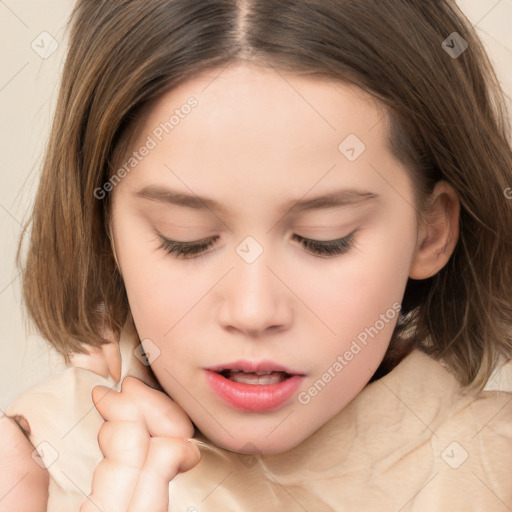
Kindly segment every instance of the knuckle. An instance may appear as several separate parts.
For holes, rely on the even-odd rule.
[[[156,447],[160,450],[165,451],[170,454],[176,459],[182,459],[186,457],[188,448],[186,444],[183,440],[179,439],[169,439],[161,438],[161,446]]]
[[[97,437],[100,447],[103,447],[109,445],[112,439],[115,439],[115,435],[118,430],[118,427],[115,422],[105,421],[101,426],[98,432],[98,436]]]
[[[146,386],[143,382],[136,378],[132,376],[128,376],[123,379],[121,386],[121,392],[131,393],[135,393],[142,386]]]
[[[103,415],[106,407],[111,398],[115,396],[114,393],[117,394],[115,391],[108,388],[104,386],[95,386],[92,390],[91,395],[93,403],[96,409]]]
[[[145,465],[146,471],[149,471],[160,478],[168,481],[176,475],[180,467],[187,458],[187,453],[185,443],[177,439],[161,438],[153,438],[150,443],[147,460],[148,464]]]
[[[183,433],[182,437],[187,438],[192,437],[195,429],[193,424],[186,412],[180,408],[173,411],[173,420]]]
[[[94,404],[99,413],[107,420],[123,420],[140,419],[141,417],[140,404],[129,391],[119,392],[113,390],[109,390],[109,393],[103,394],[100,400],[95,401],[93,396]]]
[[[103,454],[107,457],[119,460],[126,461],[143,457],[147,451],[150,439],[146,427],[142,422],[126,421],[120,421],[118,422],[105,422],[101,427],[98,434],[98,443]]]

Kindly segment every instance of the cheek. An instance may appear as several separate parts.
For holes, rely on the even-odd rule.
[[[315,402],[314,409],[319,411],[339,409],[347,405],[366,385],[379,366],[386,352],[400,312],[400,305],[407,280],[407,257],[397,257],[394,251],[385,252],[377,251],[360,258],[359,262],[348,265],[337,273],[331,273],[331,279],[325,282],[325,286],[322,291],[317,287],[308,297],[312,309],[316,309],[329,330],[319,323],[311,338],[319,340],[314,349],[317,373],[302,396],[303,403]],[[368,265],[373,262],[374,268]]]
[[[368,233],[357,242],[359,249],[340,258],[335,265],[328,263],[325,267],[317,266],[302,274],[303,287],[300,292],[307,298],[308,305],[324,323],[316,322],[316,332],[322,341],[315,346],[315,354],[322,362],[319,370],[332,385],[321,399],[326,405],[350,399],[364,387],[382,360],[387,349],[399,315],[400,306],[407,281],[414,247],[415,233],[413,225],[402,224],[402,230],[397,230],[396,235],[389,237],[390,230],[382,229]],[[337,377],[325,375],[326,370]]]
[[[290,281],[298,283],[297,288],[302,297],[307,298],[307,304],[339,336],[346,338],[357,334],[357,330],[372,324],[396,302],[401,302],[407,281],[413,251],[414,231],[404,226],[401,234],[390,238],[386,229],[374,230],[360,237],[355,248],[348,253],[331,262],[313,261],[301,269],[291,269],[290,280],[293,273],[301,278]]]
[[[197,299],[204,287],[201,280],[197,278],[193,265],[185,265],[180,262],[175,262],[163,249],[159,249],[160,242],[149,226],[137,218],[128,215],[120,217],[115,226],[116,238],[116,248],[131,311],[137,326],[140,336],[159,338],[177,322]]]

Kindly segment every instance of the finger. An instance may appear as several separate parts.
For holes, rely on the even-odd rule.
[[[165,393],[152,388],[140,380],[133,377],[126,377],[123,382],[124,388],[130,395],[134,397],[141,406],[141,410],[152,436],[163,437],[175,437],[188,438],[193,436],[194,432],[194,428],[189,417],[183,409]]]
[[[96,386],[93,391],[93,400],[101,415],[107,420],[124,420],[144,418],[152,436],[159,437],[173,437],[188,438],[194,435],[194,427],[188,416],[182,408],[166,394],[150,387],[140,380],[133,377],[127,377],[123,380],[120,394],[103,386]],[[133,411],[135,406],[137,412]]]
[[[201,455],[197,447],[180,439],[175,439],[156,437],[150,440],[148,452],[136,486],[128,512],[167,512],[169,499],[169,483],[178,473],[190,470],[200,461]]]
[[[138,478],[139,469],[131,468],[114,460],[104,459],[98,463],[94,472],[91,493],[83,503],[83,507],[86,512],[119,512],[128,510],[132,498],[133,490]]]
[[[143,415],[135,400],[131,396],[126,393],[118,392],[106,386],[95,386],[92,391],[92,397],[94,405],[105,421],[130,421],[143,420]]]
[[[122,422],[105,422],[100,429],[98,436],[98,442],[104,458],[96,467],[93,475],[92,488],[91,494],[84,506],[86,511],[100,508],[103,512],[114,511],[118,512],[127,510],[138,481],[140,472],[143,467],[149,446],[150,439],[144,422],[120,421]]]
[[[142,468],[148,451],[150,438],[145,425],[144,421],[110,421],[104,423],[101,427],[98,434],[98,443],[101,451],[105,458],[110,458],[133,467]]]

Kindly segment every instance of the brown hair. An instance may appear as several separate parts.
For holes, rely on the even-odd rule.
[[[137,131],[137,126],[151,102],[200,72],[217,69],[242,60],[306,76],[334,79],[363,88],[387,107],[390,123],[390,147],[397,157],[408,165],[417,191],[417,212],[421,218],[427,197],[438,180],[444,179],[456,189],[461,204],[459,241],[448,263],[434,276],[424,280],[409,279],[388,354],[375,376],[388,372],[413,347],[419,347],[436,358],[443,358],[464,386],[482,387],[500,360],[512,357],[511,268],[512,203],[503,193],[512,183],[512,152],[508,141],[509,127],[501,90],[487,57],[472,26],[450,0],[228,0],[79,0],[72,14],[69,46],[55,116],[32,215],[25,226],[16,255],[20,266],[20,250],[25,230],[33,224],[23,276],[24,305],[41,334],[66,357],[107,342],[99,323],[103,317],[117,336],[130,311],[123,283],[116,265],[106,228],[109,214],[109,200],[98,200],[93,192],[108,181]],[[455,31],[469,44],[461,56],[450,55],[444,40],[453,48]]]

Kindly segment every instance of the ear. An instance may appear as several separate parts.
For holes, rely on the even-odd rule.
[[[445,266],[453,252],[459,236],[459,224],[460,204],[455,189],[445,181],[438,181],[432,193],[428,204],[428,208],[424,215],[424,220],[418,231],[418,239],[409,274],[412,279],[425,279],[434,275]]]

